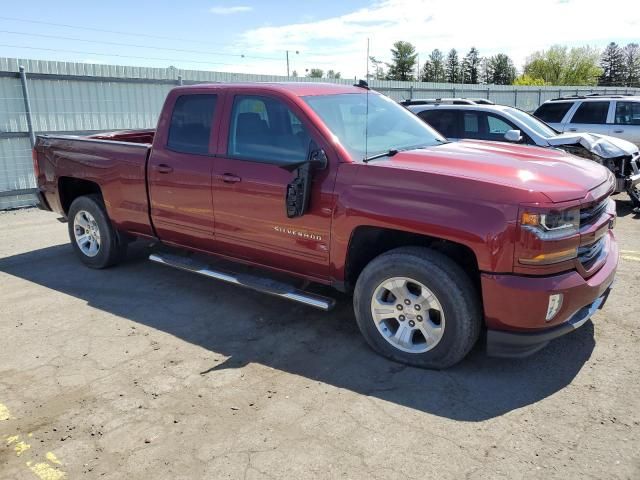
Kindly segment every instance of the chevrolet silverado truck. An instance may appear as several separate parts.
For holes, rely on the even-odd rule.
[[[106,268],[122,260],[129,241],[148,238],[155,247],[149,260],[329,311],[335,302],[323,284],[353,295],[354,316],[365,339],[373,349],[391,359],[425,368],[445,368],[460,362],[482,337],[489,355],[513,357],[534,353],[553,339],[579,328],[606,302],[619,261],[614,229],[616,214],[612,198],[616,180],[605,167],[558,150],[480,141],[450,142],[404,108],[361,83],[353,86],[303,83],[218,84],[177,87],[168,94],[155,130],[124,131],[81,137],[40,135],[33,151],[41,208],[57,212],[67,221],[71,243],[80,260],[91,268]]]

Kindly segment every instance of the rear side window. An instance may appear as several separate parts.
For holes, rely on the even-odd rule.
[[[546,103],[542,105],[534,112],[534,116],[535,116],[548,123],[560,123],[573,104],[570,102],[554,102],[550,103]]]
[[[426,110],[417,114],[420,118],[446,137],[455,138],[459,137],[457,130],[457,119],[458,117],[457,112],[450,110]]]
[[[622,102],[618,101],[616,105],[615,116],[615,123],[622,125],[640,125],[640,102]]]
[[[609,107],[609,102],[583,102],[578,108],[574,114],[570,123],[585,124],[605,124]]]
[[[208,154],[211,127],[218,96],[206,94],[202,95],[193,94],[178,97],[175,104],[170,123],[167,147],[172,150],[179,152],[198,154]]]
[[[228,152],[230,156],[266,163],[282,164],[297,163],[306,159],[311,139],[310,135],[298,117],[281,101],[270,97],[252,96],[236,96],[234,100],[228,144]]]

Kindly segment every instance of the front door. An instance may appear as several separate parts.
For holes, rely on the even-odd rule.
[[[583,101],[575,110],[570,120],[564,126],[564,132],[580,132],[593,133],[607,135],[610,127],[607,123],[610,107],[610,101]]]
[[[281,269],[318,279],[329,278],[329,261],[330,230],[334,199],[333,194],[336,166],[336,159],[311,125],[301,121],[302,115],[297,106],[287,99],[266,95],[235,95],[229,106],[228,132],[221,133],[221,154],[215,159],[213,189],[213,194],[216,211],[216,250],[223,254],[273,268]],[[285,198],[287,186],[295,177],[295,173],[283,168],[283,164],[300,162],[307,158],[312,141],[321,148],[325,148],[329,157],[328,168],[313,173],[312,191],[307,212],[302,217],[288,218],[286,213]]]
[[[219,96],[212,94],[189,94],[176,97],[175,101],[169,121],[167,139],[159,139],[154,145],[148,165],[149,191],[151,217],[158,237],[164,242],[206,250],[213,249],[214,219],[212,196],[212,173],[217,129],[212,128]]]

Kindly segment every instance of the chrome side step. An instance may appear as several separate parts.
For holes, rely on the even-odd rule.
[[[151,254],[148,260],[158,263],[226,282],[300,303],[326,311],[331,310],[335,305],[335,300],[330,298],[300,290],[292,285],[276,280],[251,274],[235,273],[211,268],[207,265],[192,259],[170,254]]]

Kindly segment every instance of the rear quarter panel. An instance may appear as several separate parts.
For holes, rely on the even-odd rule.
[[[92,181],[100,187],[109,217],[118,229],[142,235],[153,235],[148,214],[148,205],[145,175],[146,161],[149,151],[149,145],[145,144],[69,137],[43,137],[38,138],[36,146],[40,171],[38,185],[52,209],[62,215],[66,215],[60,195],[59,187],[62,179],[67,178]]]

